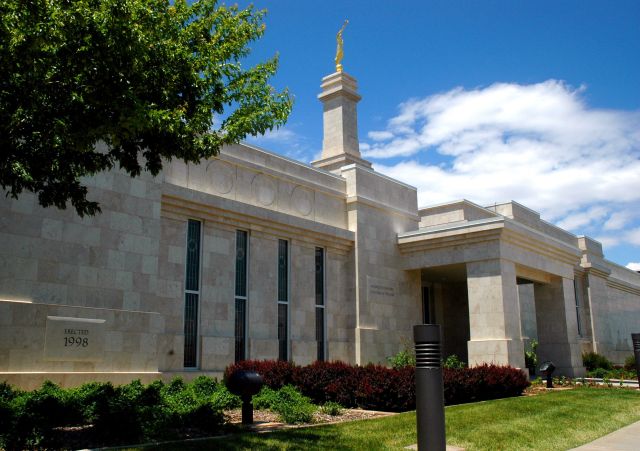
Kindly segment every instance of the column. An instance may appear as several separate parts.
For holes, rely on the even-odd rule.
[[[555,364],[557,374],[572,377],[578,377],[584,375],[581,357],[581,349],[578,339],[577,321],[575,311],[575,296],[573,280],[568,278],[554,277],[549,285],[536,283],[534,287],[538,336],[538,355],[540,362],[550,360]]]
[[[468,357],[470,366],[485,363],[492,363],[500,365],[508,365],[518,368],[524,368],[524,350],[520,332],[520,321],[515,266],[512,262],[500,259],[466,263],[470,324],[470,340],[468,344]]]

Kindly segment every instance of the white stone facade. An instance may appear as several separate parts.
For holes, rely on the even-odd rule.
[[[581,352],[593,349],[620,363],[631,351],[630,333],[640,331],[640,275],[605,260],[599,242],[573,235],[541,220],[538,214],[514,202],[484,208],[464,200],[418,210],[416,189],[373,171],[358,151],[356,103],[360,100],[355,79],[342,72],[324,78],[320,98],[324,106],[324,147],[321,159],[309,166],[245,144],[225,148],[218,157],[194,166],[172,161],[156,179],[146,175],[133,179],[115,170],[88,179],[90,198],[99,201],[103,212],[91,218],[79,218],[74,211],[39,207],[33,194],[0,201],[0,378],[30,389],[48,378],[70,386],[90,379],[123,382],[136,378],[146,380],[177,375],[219,374],[236,359],[239,346],[249,359],[275,359],[285,351],[286,358],[302,365],[321,358],[363,364],[382,361],[410,343],[413,325],[428,319],[442,324],[445,353],[455,353],[472,364],[488,362],[524,367],[524,345],[537,338],[541,360],[552,359],[563,375],[582,375]],[[247,235],[245,294],[238,294],[238,230]],[[198,245],[188,234],[188,225],[199,223]],[[187,312],[187,299],[197,298],[195,316]],[[79,318],[78,328],[54,329]],[[101,324],[95,330],[81,325],[84,319]],[[283,260],[280,248],[286,240],[287,258]],[[186,353],[195,359],[185,367]],[[238,311],[244,305],[244,322]]]

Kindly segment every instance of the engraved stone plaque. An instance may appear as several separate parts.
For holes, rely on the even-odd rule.
[[[72,361],[93,362],[103,360],[105,335],[105,320],[101,319],[74,318],[70,317],[47,316],[45,338],[44,359],[50,361]]]
[[[387,303],[392,302],[395,298],[397,290],[396,284],[394,281],[367,276],[367,293],[369,302],[378,302]]]

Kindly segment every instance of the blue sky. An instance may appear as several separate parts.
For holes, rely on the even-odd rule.
[[[603,242],[606,257],[621,265],[636,263],[640,271],[640,1],[331,1],[255,0],[255,7],[268,9],[265,38],[254,44],[247,65],[279,52],[281,68],[271,84],[280,89],[286,86],[295,97],[294,109],[285,127],[264,137],[248,140],[269,150],[308,162],[318,156],[322,143],[321,105],[316,98],[321,78],[334,71],[335,35],[346,17],[350,22],[345,32],[344,70],[358,79],[362,100],[358,106],[361,151],[376,169],[418,187],[420,206],[463,198],[485,205],[513,199],[541,212],[543,218],[577,234],[590,236]]]

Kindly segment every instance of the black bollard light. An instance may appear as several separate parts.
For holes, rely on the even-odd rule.
[[[640,389],[640,333],[631,333],[633,345],[635,359],[635,363],[638,380],[639,387]]]
[[[550,361],[547,361],[543,362],[539,369],[542,372],[546,375],[546,388],[553,388],[553,386],[552,375],[555,369],[555,365]]]
[[[440,325],[414,325],[414,334],[416,361],[416,371],[415,375],[417,431],[418,440],[417,445],[418,450],[427,451],[446,451],[443,381],[441,363],[441,350]]]
[[[226,381],[227,387],[231,393],[241,397],[242,401],[242,424],[245,425],[253,424],[253,413],[252,396],[259,392],[263,385],[263,377],[254,371],[244,370],[234,371]]]

